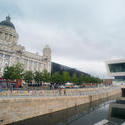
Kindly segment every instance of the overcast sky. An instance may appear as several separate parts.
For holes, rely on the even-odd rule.
[[[41,55],[43,47],[47,44],[52,48],[52,61],[75,68],[82,71],[96,75],[100,75],[102,77],[106,76],[106,72],[105,61],[114,58],[121,58],[125,57],[125,0],[0,0],[0,21],[4,20],[5,16],[9,14],[11,16],[11,20],[14,24],[19,35],[19,43],[25,46],[27,50],[35,52],[39,52]]]

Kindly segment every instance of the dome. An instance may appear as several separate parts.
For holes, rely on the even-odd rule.
[[[14,27],[13,22],[12,24],[10,20],[12,19],[8,16],[5,18],[7,19],[1,22],[0,21],[0,25],[7,26],[12,28],[15,29],[15,25]]]

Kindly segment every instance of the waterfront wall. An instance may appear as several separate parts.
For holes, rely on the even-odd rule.
[[[97,93],[89,95],[73,96],[65,96],[41,97],[40,96],[36,97],[30,97],[32,96],[26,97],[19,97],[13,98],[15,97],[7,98],[0,98],[0,120],[1,124],[5,124],[14,122],[30,118],[37,116],[42,115],[49,113],[51,113],[57,111],[62,110],[79,105],[92,102],[98,100],[106,98],[111,96],[116,95],[121,93],[121,89],[120,88],[116,88],[110,91],[106,91],[102,93]]]

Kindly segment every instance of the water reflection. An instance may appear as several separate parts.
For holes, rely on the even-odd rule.
[[[107,119],[108,115],[108,111],[109,103],[113,102],[118,96],[116,97],[112,97],[105,99],[100,100],[93,103],[81,105],[79,106],[75,106],[75,107],[60,111],[52,113],[45,115],[40,116],[30,119],[29,119],[22,121],[11,124],[12,125],[91,125],[96,122],[103,119]]]

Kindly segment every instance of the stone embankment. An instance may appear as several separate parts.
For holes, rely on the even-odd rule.
[[[14,122],[30,118],[45,114],[50,113],[57,111],[62,110],[79,105],[92,102],[98,100],[110,97],[116,95],[121,94],[121,88],[115,87],[108,88],[110,87],[106,88],[97,88],[89,89],[86,91],[87,89],[66,90],[66,93],[62,94],[61,96],[52,94],[52,96],[38,96],[1,96],[0,101],[0,124],[5,124]],[[52,92],[51,90],[50,93]]]

